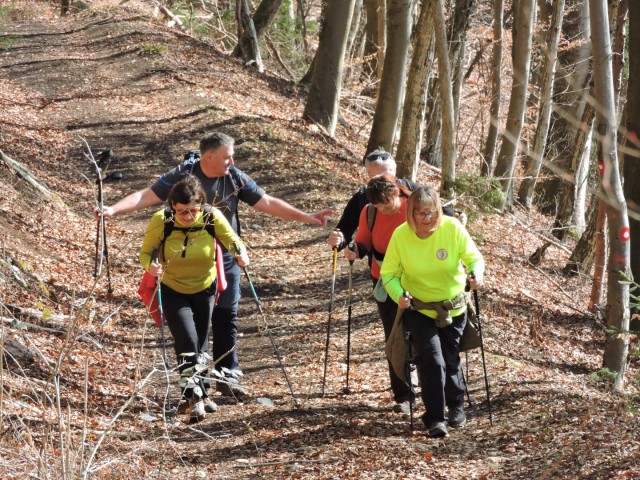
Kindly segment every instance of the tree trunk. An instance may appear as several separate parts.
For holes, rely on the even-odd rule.
[[[436,54],[438,61],[438,72],[442,118],[442,170],[440,190],[440,195],[444,198],[452,198],[454,194],[452,186],[455,176],[456,151],[455,142],[455,120],[451,73],[450,67],[444,8],[443,0],[435,0],[432,4],[432,9],[434,20],[435,42]]]
[[[513,83],[505,129],[494,175],[500,179],[506,200],[503,208],[510,207],[513,201],[512,197],[516,159],[524,119],[530,66],[533,24],[533,10],[535,6],[535,0],[520,0],[518,11],[514,24],[513,55]]]
[[[242,50],[241,54],[245,62],[251,62],[258,71],[258,72],[262,73],[264,70],[259,47],[259,40],[255,28],[252,14],[247,0],[241,0],[240,15],[240,19],[242,27],[242,38],[246,38],[246,42],[242,41]]]
[[[434,36],[431,0],[426,0],[422,5],[418,22],[415,31],[415,36],[413,46],[413,53],[409,70],[407,84],[407,91],[403,108],[403,114],[401,126],[401,132],[396,156],[397,168],[397,177],[402,178],[410,178],[415,181],[420,157],[421,141],[424,130],[424,124],[427,95],[433,59],[433,43]]]
[[[262,0],[260,3],[253,16],[253,23],[255,31],[255,35],[258,43],[263,40],[264,36],[273,22],[281,5],[284,0]],[[236,46],[232,54],[237,57],[242,57],[246,60],[248,60],[247,56],[251,56],[252,48],[253,38],[249,29],[244,28]]]
[[[319,40],[318,49],[314,60],[316,64],[314,69],[304,116],[322,125],[327,131],[330,136],[334,136],[337,122],[345,51],[355,0],[329,0]]]
[[[502,93],[501,84],[503,43],[502,39],[503,33],[503,0],[493,0],[493,25],[492,29],[493,33],[492,44],[491,67],[491,91],[490,116],[490,123],[486,142],[483,151],[483,162],[481,168],[481,176],[488,176],[492,174],[494,166],[494,159],[499,127],[500,103]]]
[[[582,235],[585,229],[585,210],[587,197],[587,193],[589,188],[589,174],[591,163],[591,149],[593,134],[593,119],[595,116],[595,110],[591,106],[588,110],[594,112],[589,121],[588,126],[585,125],[585,132],[578,130],[582,140],[576,141],[576,156],[575,177],[576,181],[575,188],[571,189],[575,194],[575,198],[571,203],[568,199],[566,202],[574,205],[572,217],[572,223],[577,234]],[[561,206],[565,202],[561,198]]]
[[[571,224],[572,214],[576,197],[573,182],[576,165],[575,159],[582,155],[579,144],[574,143],[579,137],[580,119],[585,117],[584,113],[588,103],[588,93],[591,81],[591,68],[590,64],[591,48],[587,0],[566,0],[562,31],[562,45],[559,50],[558,69],[554,85],[554,111],[545,154],[546,159],[551,162],[561,171],[568,172],[567,178],[555,177],[545,183],[544,196],[548,198],[559,198],[562,209],[553,211],[556,217],[553,233],[562,241]]]
[[[538,121],[533,146],[533,150],[528,159],[526,172],[518,193],[519,200],[527,209],[531,208],[534,190],[541,167],[547,139],[552,107],[553,84],[556,71],[557,51],[561,28],[564,5],[564,0],[556,0],[551,18],[546,42],[547,48],[543,68]]]
[[[456,121],[459,115],[459,104],[463,78],[464,59],[466,52],[466,48],[467,32],[471,24],[471,19],[476,7],[476,0],[457,0],[452,13],[453,17],[448,38],[450,49],[450,63],[452,72],[453,90],[452,88],[453,105]]]
[[[594,263],[597,222],[598,218],[598,207],[599,201],[594,194],[589,209],[587,226],[577,243],[568,261],[563,270],[563,275],[572,275],[576,274],[589,275]]]
[[[389,5],[386,0],[377,0],[377,13],[376,17],[377,21],[377,31],[378,35],[377,42],[378,47],[377,52],[377,63],[376,61],[377,69],[376,73],[379,82],[382,82],[384,62],[387,51],[387,42],[389,25],[387,21],[387,17],[389,12]],[[395,0],[390,0],[388,1],[392,2]]]
[[[627,102],[625,108],[625,125],[627,134],[624,142],[626,149],[624,156],[623,169],[624,176],[627,180],[624,185],[624,194],[634,215],[629,218],[631,245],[631,269],[635,283],[640,281],[640,182],[636,181],[640,178],[640,144],[638,140],[640,132],[640,58],[636,55],[629,55],[629,73],[627,95]],[[629,27],[628,48],[630,52],[640,52],[640,3],[632,0],[629,5]]]
[[[370,77],[377,74],[378,66],[378,49],[381,48],[378,44],[379,39],[378,26],[378,0],[364,0],[364,5],[366,12],[365,41],[363,69],[363,76]]]
[[[387,51],[384,57],[384,66],[372,128],[367,147],[367,153],[380,147],[389,152],[393,151],[394,142],[399,113],[401,108],[404,94],[406,68],[411,30],[411,0],[387,0]]]
[[[629,325],[629,285],[623,282],[624,276],[630,274],[630,257],[629,228],[626,203],[623,195],[617,155],[616,136],[616,108],[614,100],[611,42],[609,30],[609,22],[606,0],[589,0],[590,20],[592,35],[593,69],[596,98],[599,105],[596,114],[599,171],[601,175],[601,190],[607,203],[605,208],[609,227],[609,246],[606,317],[608,328],[627,332]],[[628,350],[628,334],[606,337],[603,365],[610,370],[617,373],[614,385],[616,389],[622,390]]]
[[[604,271],[606,260],[607,239],[606,234],[606,208],[604,202],[598,202],[597,208],[595,230],[595,241],[593,257],[594,267],[593,280],[590,298],[588,307],[590,311],[594,311],[596,305],[601,305],[602,299],[604,281]]]

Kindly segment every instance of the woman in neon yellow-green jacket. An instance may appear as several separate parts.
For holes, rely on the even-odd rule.
[[[429,431],[429,436],[436,437],[447,435],[447,427],[461,427],[467,422],[463,407],[465,387],[460,365],[459,346],[466,322],[466,304],[464,293],[468,273],[472,290],[481,286],[484,270],[484,260],[467,231],[458,221],[442,215],[441,203],[437,191],[431,187],[421,187],[413,192],[407,203],[407,222],[398,227],[392,235],[381,270],[381,278],[390,297],[404,310],[404,326],[411,334],[413,352],[422,386],[422,397],[426,410],[423,420]],[[445,416],[445,406],[448,407],[448,422]],[[408,309],[413,304],[420,310]]]
[[[195,176],[187,175],[176,183],[169,194],[167,201],[172,213],[171,218],[165,220],[165,209],[156,212],[148,224],[139,256],[140,263],[150,274],[161,278],[161,292],[163,312],[175,342],[175,351],[178,361],[184,395],[189,401],[191,419],[198,421],[207,413],[213,413],[218,407],[207,395],[207,389],[203,381],[209,362],[209,331],[216,293],[215,238],[236,256],[239,266],[248,266],[249,261],[243,244],[226,219],[216,208],[206,209],[206,197],[199,180]],[[165,239],[165,221],[173,222],[169,234]],[[211,222],[215,239],[211,236]]]

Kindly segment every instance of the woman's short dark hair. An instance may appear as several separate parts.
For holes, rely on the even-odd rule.
[[[193,175],[185,175],[173,186],[168,196],[167,201],[168,205],[173,209],[173,205],[180,203],[186,205],[195,201],[203,205],[206,203],[206,196],[201,183],[199,179]]]
[[[399,196],[400,192],[397,178],[389,174],[379,174],[370,179],[367,185],[367,200],[372,204],[385,204],[390,202],[394,197]]]
[[[440,197],[438,191],[434,188],[430,186],[423,186],[425,187],[420,187],[413,191],[407,202],[406,209],[406,219],[409,226],[415,233],[417,230],[417,225],[414,214],[418,210],[422,208],[430,208],[437,212],[437,216],[436,227],[441,224],[443,214]]]

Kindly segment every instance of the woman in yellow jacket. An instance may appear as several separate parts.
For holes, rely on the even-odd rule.
[[[249,265],[249,261],[243,243],[218,209],[213,208],[205,215],[206,196],[197,177],[188,174],[176,183],[169,194],[167,202],[172,212],[173,229],[165,239],[165,209],[155,213],[148,224],[139,254],[139,261],[150,274],[161,278],[162,309],[175,342],[175,350],[181,374],[180,384],[189,403],[191,420],[201,421],[207,413],[217,411],[217,405],[207,396],[207,389],[203,381],[209,362],[209,330],[216,292],[215,240],[207,230],[205,225],[213,223],[215,236],[236,258],[241,267]]]
[[[390,297],[404,310],[404,326],[411,334],[413,352],[422,386],[422,398],[427,411],[422,418],[431,437],[447,436],[447,427],[461,427],[467,422],[463,407],[465,387],[460,366],[459,346],[466,322],[466,304],[464,293],[468,273],[472,290],[481,286],[484,270],[484,260],[472,239],[461,223],[449,217],[443,217],[440,199],[436,190],[431,187],[421,187],[414,191],[407,202],[406,221],[394,231],[387,249],[380,276]],[[446,406],[449,414],[444,416]]]

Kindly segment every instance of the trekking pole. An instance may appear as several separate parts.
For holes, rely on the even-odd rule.
[[[347,357],[346,364],[347,362],[346,379],[346,385],[343,390],[343,394],[349,394],[352,392],[349,386],[350,360],[350,349],[351,329],[352,307],[352,280],[353,268],[354,260],[350,260],[349,263],[348,292],[348,320],[347,327],[348,325],[347,334]],[[353,242],[348,243],[348,249],[353,252],[355,250],[355,246]]]
[[[414,431],[414,422],[413,407],[414,399],[412,398],[413,390],[413,386],[411,380],[411,368],[410,363],[412,360],[412,339],[411,332],[405,330],[405,333],[408,344],[408,359],[406,366],[406,383],[408,384],[410,393],[409,400],[410,431]],[[410,293],[405,290],[403,294],[406,298],[410,298]],[[412,306],[408,307],[412,309]],[[402,328],[404,329],[404,323]]]
[[[489,417],[490,425],[493,426],[492,406],[491,403],[490,392],[486,364],[483,338],[482,327],[480,319],[480,315],[479,302],[477,290],[474,289],[473,292],[477,318],[478,324],[478,330],[480,338],[480,343],[482,360],[484,375],[486,393],[488,405]],[[474,272],[470,272],[470,277],[475,280],[475,276]]]
[[[171,408],[170,388],[169,367],[167,355],[165,333],[164,329],[165,325],[165,317],[163,307],[161,289],[161,278],[158,274],[156,277],[156,285],[158,304],[158,309],[160,317],[160,323],[162,346],[162,357],[165,370],[165,374],[167,386],[164,399],[163,412],[163,418],[166,423],[167,414],[173,415],[174,413]],[[152,255],[155,259],[155,263],[160,263],[156,251]]]
[[[324,396],[324,392],[326,380],[328,357],[329,346],[330,338],[331,322],[333,307],[334,294],[335,288],[336,275],[337,263],[337,247],[333,247],[332,266],[332,275],[330,295],[329,312],[327,327],[325,350],[324,367],[321,392],[321,396]]]
[[[252,295],[257,306],[258,311],[264,324],[267,333],[278,361],[284,377],[289,389],[292,398],[296,407],[299,407],[299,402],[295,395],[278,348],[274,338],[271,332],[264,313],[261,304],[256,292],[252,281],[246,267],[242,267],[250,288]]]

